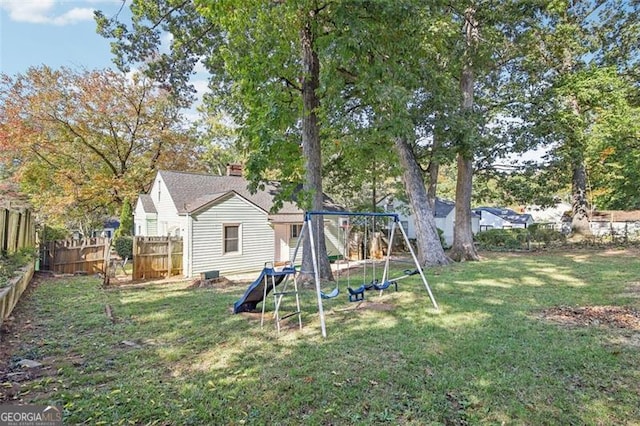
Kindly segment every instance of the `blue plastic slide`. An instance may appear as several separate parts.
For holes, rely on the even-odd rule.
[[[262,301],[264,297],[264,286],[266,281],[267,287],[267,295],[273,288],[273,283],[277,286],[282,282],[287,275],[294,274],[296,271],[294,267],[286,267],[279,271],[272,268],[264,268],[257,279],[250,285],[242,297],[234,303],[234,314],[245,312],[249,312],[255,310],[258,303]]]

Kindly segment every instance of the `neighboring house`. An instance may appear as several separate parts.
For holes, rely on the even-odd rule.
[[[602,236],[614,234],[614,236],[636,240],[640,237],[640,210],[627,211],[607,210],[591,212],[589,216],[590,228],[594,236]],[[569,231],[570,228],[572,212],[570,210],[565,213],[562,219]]]
[[[524,228],[534,223],[534,220],[530,214],[521,214],[507,208],[485,207],[480,207],[472,209],[476,214],[480,215],[480,230],[497,229]]]
[[[434,215],[436,227],[442,231],[445,245],[449,247],[453,244],[453,239],[455,216],[455,202],[436,198]],[[404,202],[387,197],[380,204],[389,212],[394,212],[398,214],[400,221],[409,239],[416,239],[415,224],[409,206]],[[478,232],[480,228],[479,224],[480,216],[472,213],[472,230],[473,234]]]
[[[571,204],[564,202],[560,202],[554,206],[542,207],[538,205],[534,205],[526,206],[523,213],[527,213],[531,215],[535,223],[555,224],[558,225],[562,222],[562,218],[564,213],[571,210]]]
[[[224,274],[261,270],[266,262],[281,262],[290,260],[303,224],[304,212],[290,202],[285,202],[277,214],[270,214],[274,196],[278,190],[277,185],[269,185],[253,194],[247,189],[248,181],[241,176],[242,169],[229,168],[227,176],[221,176],[160,170],[157,174],[150,191],[138,198],[134,214],[136,236],[183,236],[183,269],[185,277],[191,277],[205,271],[217,270]],[[325,224],[328,255],[341,254],[343,245],[341,240],[338,217],[326,216]],[[327,198],[325,204],[325,210],[338,211],[342,210]]]

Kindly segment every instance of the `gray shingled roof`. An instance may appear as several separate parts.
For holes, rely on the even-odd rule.
[[[437,197],[435,203],[434,216],[441,218],[447,217],[450,213],[455,207],[455,202],[441,199]]]
[[[148,194],[140,194],[139,197],[140,200],[143,208],[146,213],[157,213],[157,210],[155,205],[150,195]]]
[[[247,189],[248,182],[245,178],[238,176],[218,176],[205,174],[159,170],[158,174],[161,175],[180,215],[196,210],[226,194],[232,190],[268,213],[273,206],[273,199],[278,191],[277,183],[266,185],[264,190],[260,190],[253,194]],[[290,202],[285,202],[277,214],[303,214],[302,210]],[[325,208],[333,210],[342,210],[327,198]]]
[[[532,216],[529,214],[520,214],[510,209],[505,208],[483,207],[479,207],[472,210],[476,212],[482,211],[486,211],[492,214],[510,222],[513,223],[525,224],[532,220]]]

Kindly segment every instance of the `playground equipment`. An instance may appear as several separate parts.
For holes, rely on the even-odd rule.
[[[323,306],[323,299],[328,298],[323,296],[318,268],[318,255],[315,242],[318,233],[314,234],[313,228],[311,222],[313,216],[360,216],[376,218],[377,217],[391,219],[392,223],[389,241],[393,241],[396,228],[400,229],[407,247],[408,247],[416,267],[415,271],[406,270],[404,275],[393,280],[389,280],[388,273],[390,259],[392,248],[392,244],[388,245],[382,282],[371,282],[372,287],[378,286],[377,290],[383,291],[393,285],[397,286],[397,280],[405,278],[412,275],[419,274],[435,309],[439,309],[422,269],[408,238],[402,226],[398,226],[400,222],[398,214],[392,213],[341,212],[319,211],[310,211],[305,213],[305,217],[303,226],[293,257],[295,259],[300,243],[305,236],[309,236],[313,266],[313,270],[322,335],[323,337],[327,337],[325,318]],[[348,287],[350,301],[358,301],[364,299],[364,291],[368,288],[363,282],[362,286],[355,289]]]
[[[347,286],[349,300],[355,302],[364,300],[364,293],[368,290],[377,290],[381,292],[393,286],[397,291],[397,282],[410,276],[419,275],[427,291],[434,308],[439,309],[419,262],[404,230],[400,224],[398,215],[393,213],[342,212],[316,211],[310,211],[305,213],[304,223],[290,262],[281,269],[277,269],[270,263],[266,263],[258,278],[252,283],[241,298],[234,303],[234,313],[246,312],[255,310],[258,303],[263,302],[261,322],[261,327],[264,322],[266,296],[272,291],[275,305],[274,315],[278,332],[280,331],[280,321],[297,314],[300,329],[302,325],[300,303],[296,276],[298,272],[293,265],[300,249],[303,238],[308,237],[311,249],[313,272],[322,336],[327,337],[323,300],[335,298],[340,294],[339,281],[331,292],[322,292],[318,264],[318,251],[315,240],[319,234],[319,229],[314,232],[311,225],[313,216],[360,216],[374,218],[378,217],[387,219],[391,221],[391,228],[389,241],[393,241],[396,229],[399,228],[405,243],[409,250],[415,266],[415,270],[407,269],[402,276],[389,279],[389,265],[392,248],[392,244],[388,245],[384,263],[382,281],[378,280],[375,275],[375,261],[372,265],[373,272],[371,282],[367,283],[366,262],[363,271],[363,284],[356,288],[350,288],[349,264],[347,259]],[[285,295],[295,295],[296,311],[281,316],[280,311],[282,300]],[[348,226],[343,226],[345,251],[347,257]],[[293,289],[288,291],[287,286],[293,281]]]
[[[265,263],[264,267],[257,279],[249,286],[242,297],[234,303],[234,314],[252,311],[256,309],[258,303],[263,302],[262,306],[261,325],[264,326],[264,319],[267,294],[273,292],[275,307],[274,314],[278,331],[280,331],[280,325],[281,321],[297,314],[299,326],[302,329],[301,313],[297,282],[295,277],[296,271],[295,267],[291,264],[286,264],[282,269],[276,269],[272,263]],[[295,295],[296,305],[296,311],[283,315],[280,314],[280,306],[285,295]],[[293,282],[293,290],[288,290],[288,283]],[[278,285],[281,285],[281,289],[275,290]]]

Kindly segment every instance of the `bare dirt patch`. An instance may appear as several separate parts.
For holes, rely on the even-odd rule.
[[[625,292],[621,294],[621,296],[626,297],[636,298],[640,298],[640,281],[634,281],[636,282],[631,282],[626,286],[625,291]]]
[[[213,279],[194,279],[191,283],[186,289],[211,288],[216,288],[227,287],[227,286],[239,284],[238,282],[232,281],[224,277],[221,277]]]
[[[560,306],[556,306],[542,311],[541,315],[544,319],[568,326],[604,326],[621,329],[640,331],[640,313],[636,308],[621,306],[586,306],[582,307]]]

